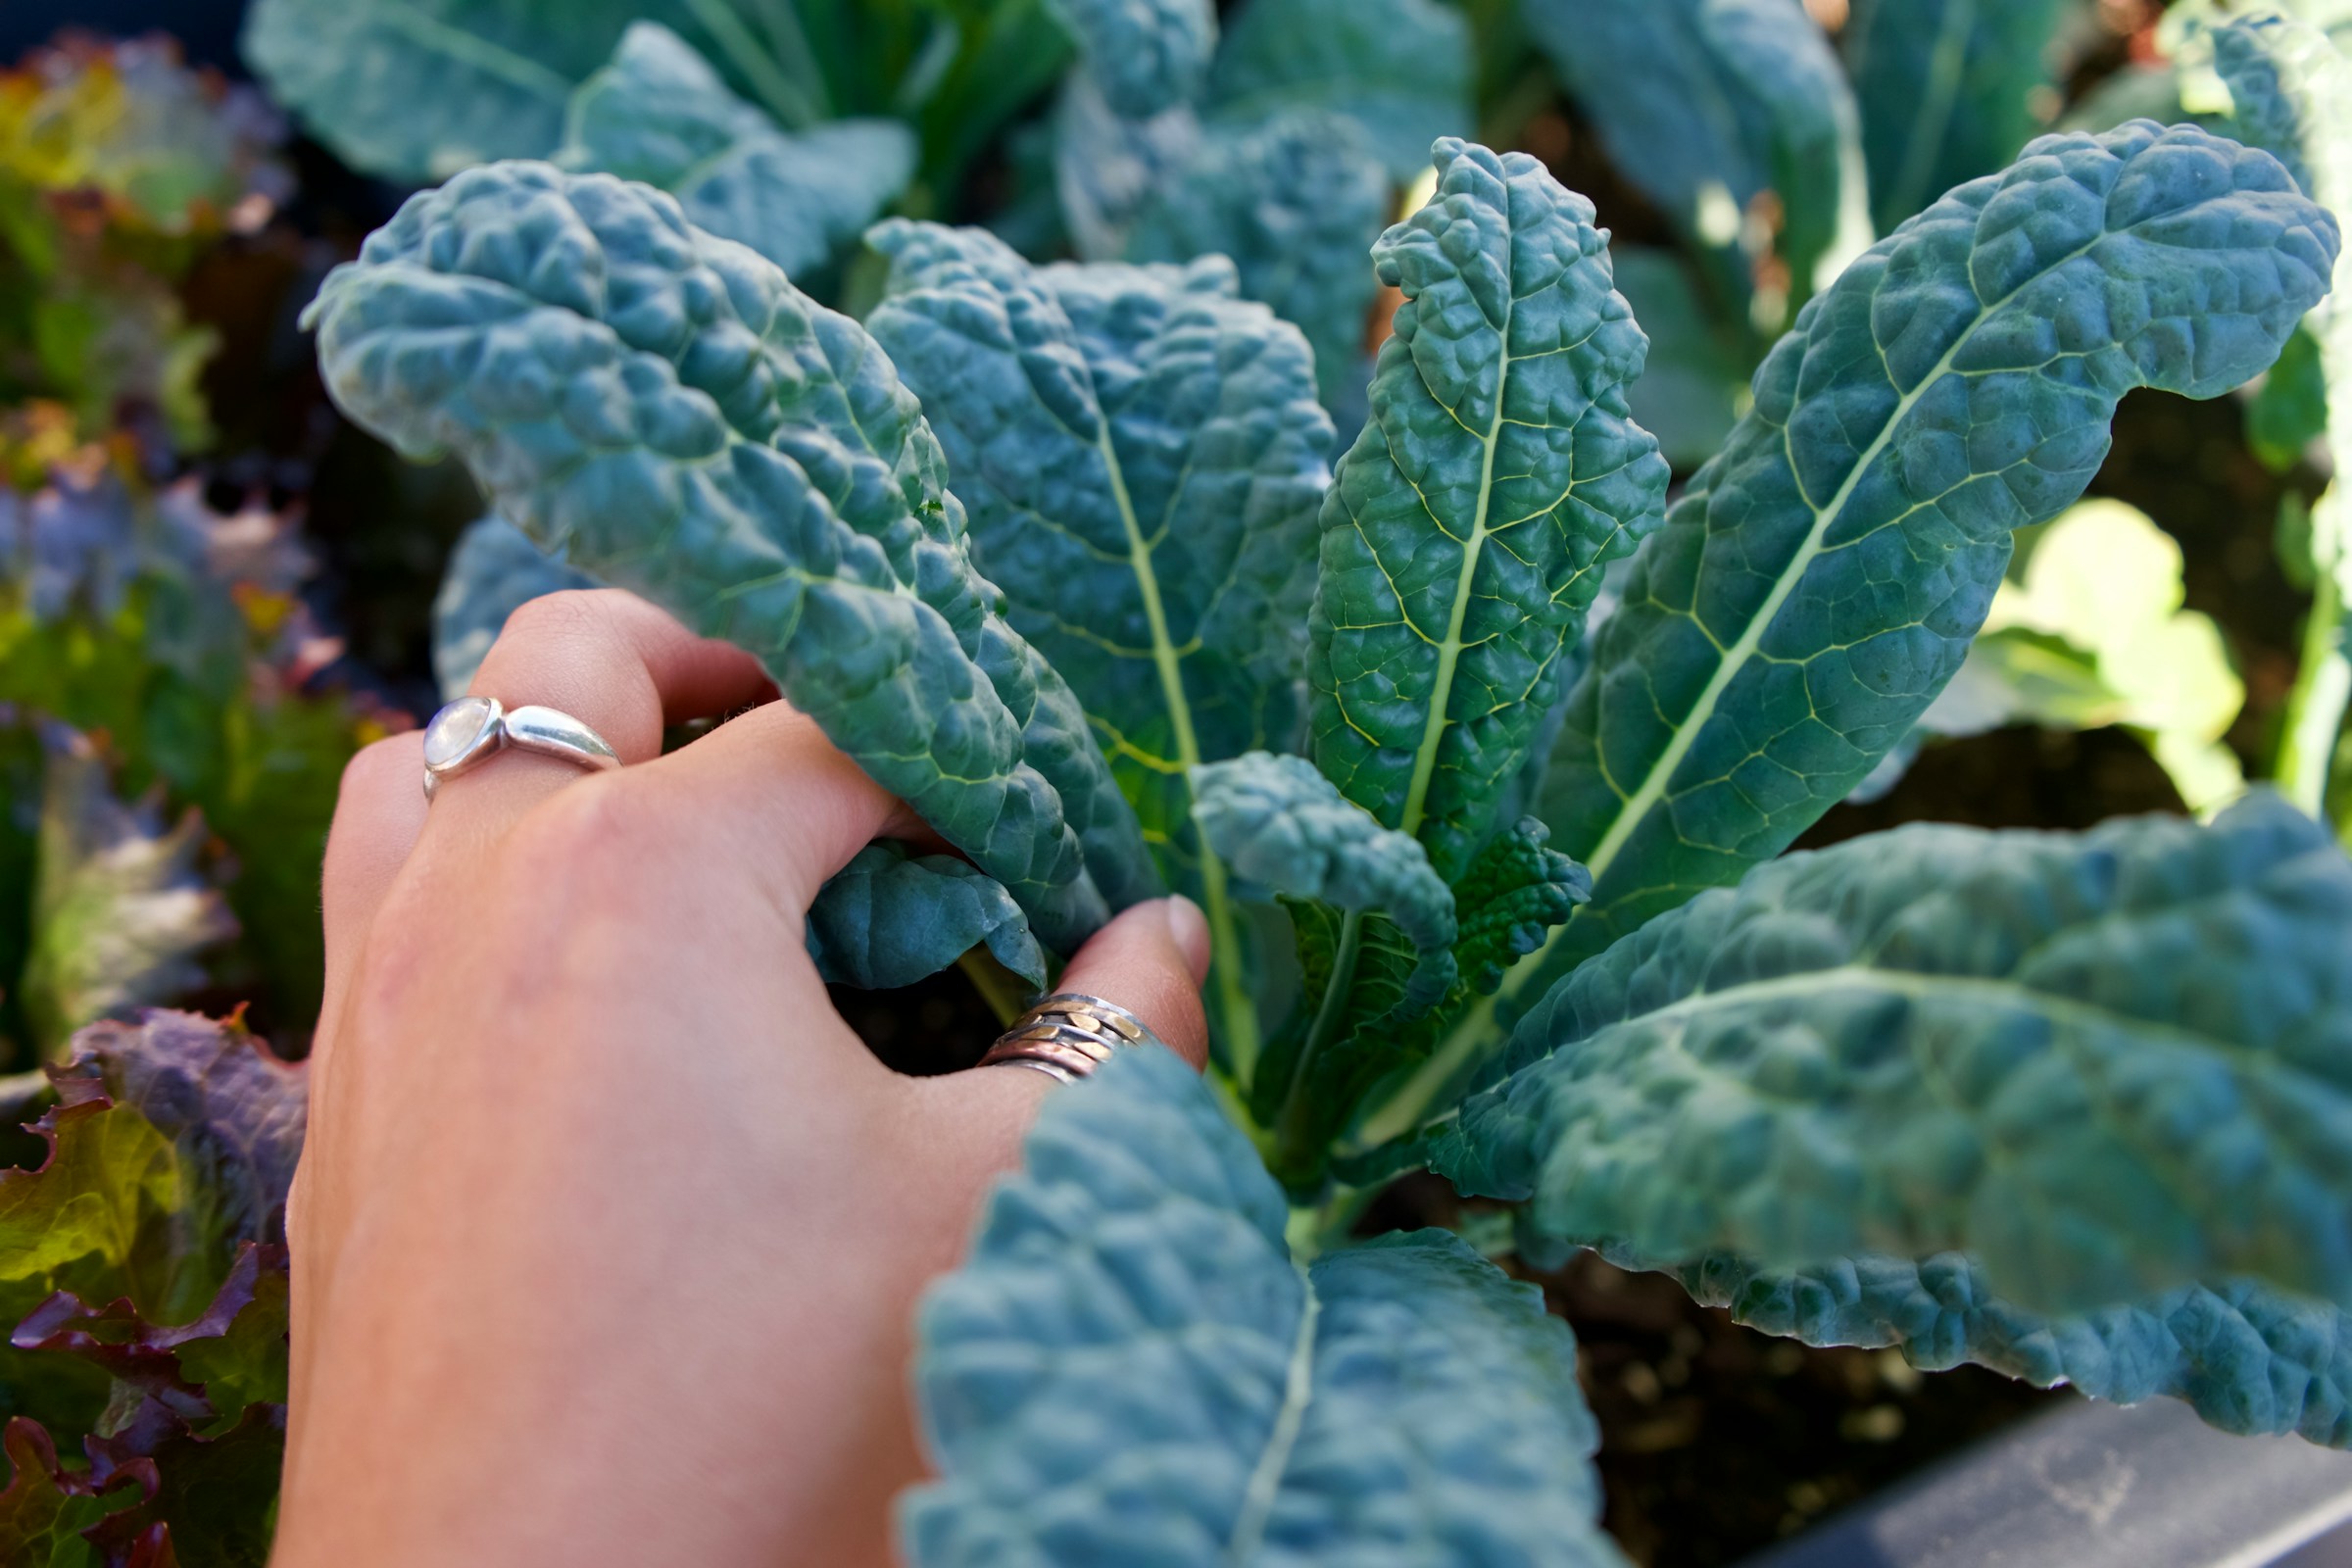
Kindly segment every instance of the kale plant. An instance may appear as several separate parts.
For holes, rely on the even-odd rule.
[[[2292,342],[2334,380],[2337,139],[2310,73],[2342,61],[2291,16],[2210,27],[2231,131],[2135,121],[2033,139],[2058,6],[1858,4],[1839,52],[1792,0],[1519,0],[1515,15],[1682,247],[1626,254],[1537,159],[1473,144],[1470,28],[1437,0],[1248,0],[1223,29],[1206,0],[260,0],[247,47],[283,98],[352,163],[425,189],[326,280],[308,316],[337,404],[408,455],[462,460],[487,498],[436,606],[439,679],[459,690],[515,603],[585,581],[621,585],[760,657],[782,691],[956,852],[871,846],[820,897],[806,938],[829,980],[890,989],[960,963],[1004,1003],[1039,988],[1114,909],[1171,888],[1201,903],[1211,933],[1209,1074],[1138,1053],[1052,1099],[965,1264],[924,1307],[917,1384],[940,1479],[904,1504],[914,1561],[1618,1561],[1603,1533],[1569,1331],[1460,1236],[1352,1237],[1381,1184],[1419,1167],[1510,1209],[1518,1253],[1542,1264],[1589,1248],[1806,1343],[1895,1347],[1922,1368],[1972,1362],[2118,1400],[2172,1394],[2218,1426],[2351,1446],[2352,866],[2316,816],[2341,713],[2332,575],[2283,798],[2257,789],[2206,820],[2126,819],[2078,835],[1909,827],[1810,855],[1783,853],[1835,803],[1891,773],[1964,700],[2135,728],[2204,808],[2241,784],[2218,739],[2239,697],[2152,523],[2082,499],[2132,389],[2212,398],[2266,372]],[[943,223],[980,148],[1009,188],[992,228]],[[1669,503],[1669,459],[1704,463]],[[2313,552],[2341,567],[2328,507]]]

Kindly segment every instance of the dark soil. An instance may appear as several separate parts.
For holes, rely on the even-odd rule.
[[[1646,1568],[1724,1568],[2068,1394],[2042,1391],[1975,1367],[1923,1375],[1890,1349],[1813,1348],[1741,1327],[1720,1309],[1701,1307],[1668,1276],[1623,1271],[1587,1252],[1558,1272],[1533,1272],[1506,1258],[1505,1267],[1543,1287],[1550,1309],[1567,1319],[1578,1336],[1580,1377],[1602,1432],[1597,1463],[1605,1491],[1604,1525],[1629,1556]],[[1362,1233],[1458,1223],[1466,1206],[1442,1179],[1423,1174],[1400,1179],[1367,1212]]]

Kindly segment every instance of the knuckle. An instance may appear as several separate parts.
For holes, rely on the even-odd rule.
[[[416,789],[422,766],[422,732],[411,730],[371,742],[353,755],[344,765],[338,787],[338,813],[379,798],[387,789],[402,785],[411,790]]]
[[[657,811],[647,810],[638,782],[623,771],[586,776],[569,783],[533,807],[513,829],[508,843],[516,863],[596,872],[617,864],[636,865],[662,852],[668,832]]]
[[[612,619],[614,608],[610,600],[627,597],[606,589],[570,589],[550,593],[527,601],[511,612],[492,652],[504,649],[511,654],[516,646],[547,644],[560,645],[581,637],[595,635]]]

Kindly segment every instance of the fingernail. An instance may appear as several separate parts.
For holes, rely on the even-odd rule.
[[[1163,902],[1170,935],[1186,958],[1196,984],[1205,981],[1210,961],[1211,944],[1206,920],[1200,908],[1187,897],[1175,894]]]

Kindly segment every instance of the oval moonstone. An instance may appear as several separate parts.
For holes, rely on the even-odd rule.
[[[424,736],[423,757],[426,766],[443,766],[464,756],[479,739],[491,720],[494,707],[488,699],[468,695],[444,706],[429,722]]]

